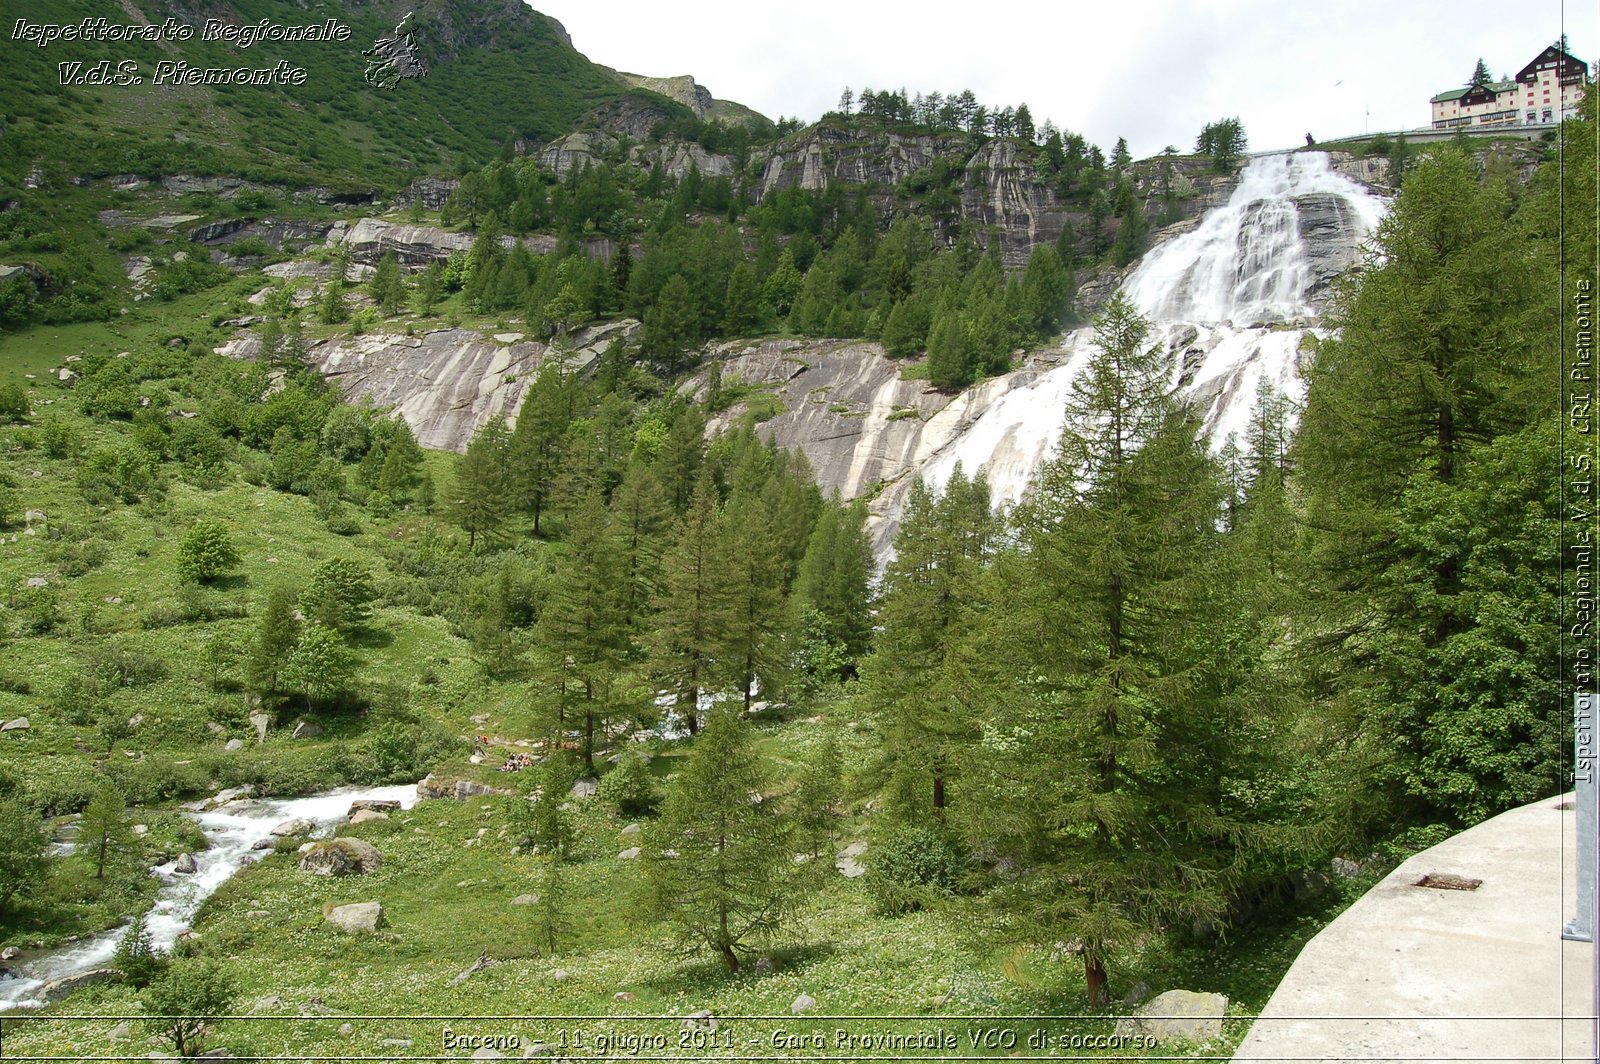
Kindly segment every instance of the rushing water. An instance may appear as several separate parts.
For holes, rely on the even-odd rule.
[[[1247,424],[1260,382],[1267,381],[1297,401],[1303,393],[1297,366],[1305,333],[1316,331],[1329,275],[1352,267],[1384,214],[1385,202],[1363,186],[1332,169],[1324,153],[1297,153],[1256,158],[1248,164],[1228,202],[1206,213],[1199,223],[1151,250],[1121,288],[1152,323],[1151,341],[1169,353],[1172,381],[1203,414],[1205,431],[1218,448]],[[1093,349],[1093,328],[1081,328],[1064,336],[1057,366],[1030,383],[1004,393],[923,467],[922,476],[935,489],[943,486],[958,462],[968,475],[983,469],[997,505],[1009,505],[1021,499],[1033,474],[1055,452],[1064,421],[1064,403]]]
[[[154,867],[162,882],[156,902],[145,920],[155,947],[169,949],[182,931],[188,928],[201,903],[244,865],[267,852],[253,849],[256,843],[269,837],[272,828],[290,819],[303,818],[318,824],[318,834],[326,834],[345,819],[352,802],[360,799],[397,801],[407,809],[418,799],[415,785],[341,789],[309,797],[293,799],[241,799],[193,816],[211,844],[207,850],[194,854],[198,871],[187,876],[174,872],[175,861]],[[0,980],[0,1011],[44,1004],[35,995],[44,983],[108,965],[126,928],[121,928],[93,936],[68,947],[31,954],[13,966],[14,978]]]

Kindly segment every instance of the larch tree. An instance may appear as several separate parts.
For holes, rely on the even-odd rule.
[[[511,436],[503,417],[495,416],[475,435],[457,465],[450,510],[455,522],[469,534],[469,548],[475,548],[479,538],[496,539],[502,534],[510,513],[512,498]]]
[[[660,817],[644,831],[644,867],[649,898],[655,912],[674,923],[688,940],[716,952],[731,973],[739,970],[750,941],[779,931],[792,909],[794,894],[789,832],[773,801],[762,796],[767,782],[743,710],[731,704],[714,708],[692,748],[686,765],[672,781]]]
[[[1096,321],[1095,352],[1073,386],[1059,455],[1041,471],[1034,494],[1015,514],[1017,547],[999,556],[984,597],[992,606],[974,632],[975,688],[989,703],[968,760],[968,785],[979,793],[962,816],[971,837],[1015,856],[1021,874],[995,894],[1028,934],[1078,940],[1091,1007],[1108,1001],[1107,961],[1118,951],[1177,922],[1216,918],[1225,910],[1232,860],[1211,757],[1215,744],[1213,708],[1203,703],[1208,592],[1204,571],[1221,512],[1221,481],[1189,415],[1176,403],[1160,353],[1148,344],[1148,324],[1120,293]]]
[[[716,644],[719,607],[716,571],[720,530],[720,507],[710,478],[702,477],[663,557],[661,578],[655,604],[656,615],[649,641],[651,672],[674,691],[677,711],[691,735],[699,730],[698,704],[710,681]]]
[[[976,582],[994,546],[998,525],[991,511],[990,489],[982,473],[969,481],[958,466],[939,495],[919,481],[913,486],[895,542],[895,556],[884,572],[874,653],[863,665],[863,678],[880,718],[896,814],[910,822],[943,815],[960,758],[959,749],[975,739],[975,720],[968,679],[960,659]]]

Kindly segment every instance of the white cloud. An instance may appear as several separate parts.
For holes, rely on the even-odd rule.
[[[915,6],[859,0],[819,0],[779,6],[720,0],[683,0],[675,5],[635,0],[536,0],[533,7],[562,21],[580,51],[603,65],[655,76],[691,74],[720,98],[739,101],[773,117],[793,114],[810,121],[834,106],[843,87],[946,92],[970,87],[986,104],[1028,103],[1037,120],[1048,117],[1108,148],[1120,134],[1138,157],[1153,154],[1169,143],[1188,149],[1201,125],[1214,118],[1238,115],[1257,149],[1296,146],[1308,131],[1319,139],[1370,130],[1414,128],[1429,122],[1428,96],[1463,83],[1481,55],[1496,76],[1515,72],[1565,27],[1577,55],[1591,59],[1600,45],[1600,16],[1590,0],[1536,0],[1532,3],[1478,0],[1330,0],[1309,4],[1264,0],[1215,0],[1203,4],[1158,0],[1046,5],[1015,0],[928,0]]]

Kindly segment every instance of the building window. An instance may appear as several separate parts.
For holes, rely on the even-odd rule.
[[[1542,111],[1542,118],[1543,122],[1548,123],[1552,121],[1552,111],[1547,108]]]

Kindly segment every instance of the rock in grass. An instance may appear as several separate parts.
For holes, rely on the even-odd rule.
[[[322,734],[322,728],[316,722],[302,721],[297,723],[291,734],[291,738],[296,740],[303,739],[316,738]]]
[[[354,933],[369,933],[377,931],[383,924],[383,910],[380,902],[365,902],[335,906],[324,915],[326,920],[345,932]]]
[[[384,857],[375,846],[363,840],[351,838],[337,838],[312,843],[300,857],[299,868],[316,875],[335,876],[367,873],[380,867]]]
[[[355,825],[378,820],[389,820],[388,815],[384,812],[373,809],[360,809],[350,815],[348,823]]]
[[[618,858],[624,860],[630,860],[637,859],[641,853],[640,847],[631,847],[622,851],[618,854]]]
[[[1203,1042],[1220,1037],[1228,1000],[1224,995],[1171,989],[1150,1000],[1132,1016],[1118,1021],[1116,1033],[1119,1037],[1140,1035],[1153,1036],[1164,1045],[1172,1041]]]
[[[526,906],[537,905],[541,897],[537,894],[523,894],[513,898],[511,904],[521,906]]]
[[[798,1015],[813,1010],[817,1007],[817,1003],[816,999],[808,994],[801,994],[795,999],[791,1005],[791,1013]]]
[[[476,974],[493,966],[496,962],[486,954],[481,954],[470,966],[459,973],[452,979],[452,985],[458,985],[466,981]]]
[[[227,752],[236,752],[243,748],[244,742],[236,737],[227,741],[224,748]]]
[[[31,725],[28,717],[20,717],[0,724],[0,733],[18,731],[25,731],[30,730]]]
[[[270,834],[277,837],[288,838],[307,836],[317,828],[314,822],[306,818],[292,818],[277,825],[271,829]]]

